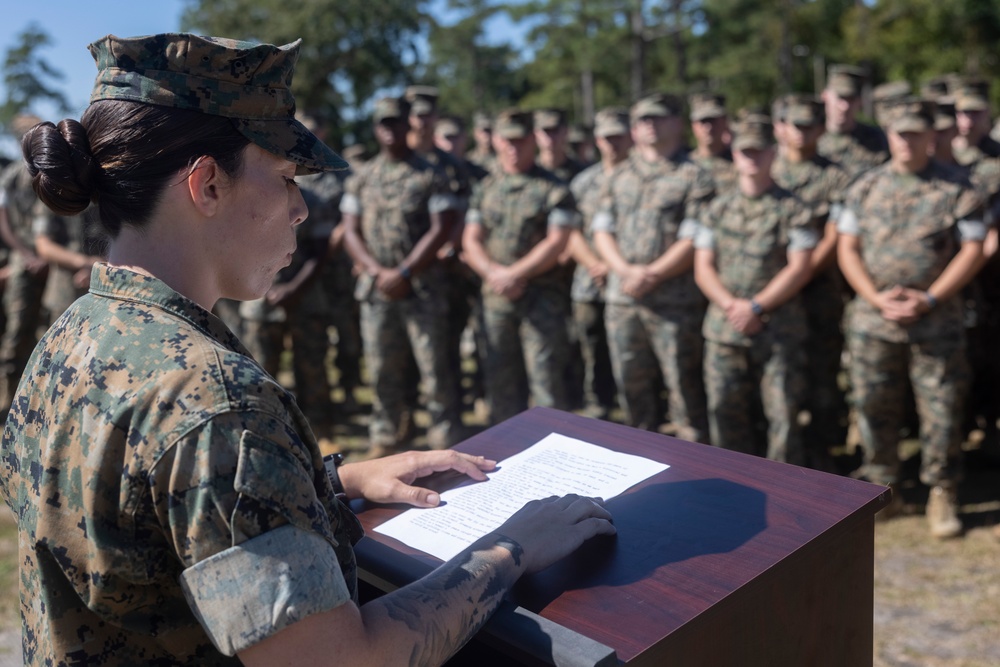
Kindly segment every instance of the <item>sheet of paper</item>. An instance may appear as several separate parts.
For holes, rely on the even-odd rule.
[[[449,560],[480,537],[494,530],[530,500],[571,493],[607,499],[619,495],[632,486],[670,467],[646,458],[621,453],[553,432],[522,452],[499,463],[497,471],[489,474],[490,481],[446,491],[442,495],[443,506],[431,509],[411,509],[377,527],[376,531],[444,560]]]

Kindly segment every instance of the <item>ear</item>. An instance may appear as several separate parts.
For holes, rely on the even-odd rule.
[[[213,157],[207,156],[201,156],[187,174],[186,183],[192,204],[203,216],[212,217],[217,213],[224,187],[227,179],[220,167]]]

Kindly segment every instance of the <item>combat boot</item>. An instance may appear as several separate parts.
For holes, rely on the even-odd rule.
[[[942,539],[958,537],[962,534],[963,528],[958,516],[957,494],[955,489],[935,485],[931,490],[926,507],[926,514],[931,535],[936,538]]]

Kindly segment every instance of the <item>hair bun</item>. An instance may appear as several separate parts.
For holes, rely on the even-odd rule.
[[[22,139],[22,149],[35,192],[41,201],[59,215],[74,215],[82,212],[90,205],[96,185],[99,169],[92,155],[89,140],[83,126],[75,120],[65,119],[57,126],[49,122],[40,123],[29,130]]]

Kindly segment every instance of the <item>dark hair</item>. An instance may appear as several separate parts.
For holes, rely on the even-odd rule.
[[[230,119],[198,112],[120,100],[101,100],[90,105],[79,121],[65,119],[56,126],[48,121],[35,126],[22,138],[22,148],[35,191],[39,198],[59,215],[73,215],[82,212],[92,202],[96,204],[103,227],[114,238],[125,224],[139,228],[149,220],[168,182],[181,169],[192,166],[202,156],[212,156],[226,175],[237,177],[243,166],[243,151],[250,142],[234,126]]]

